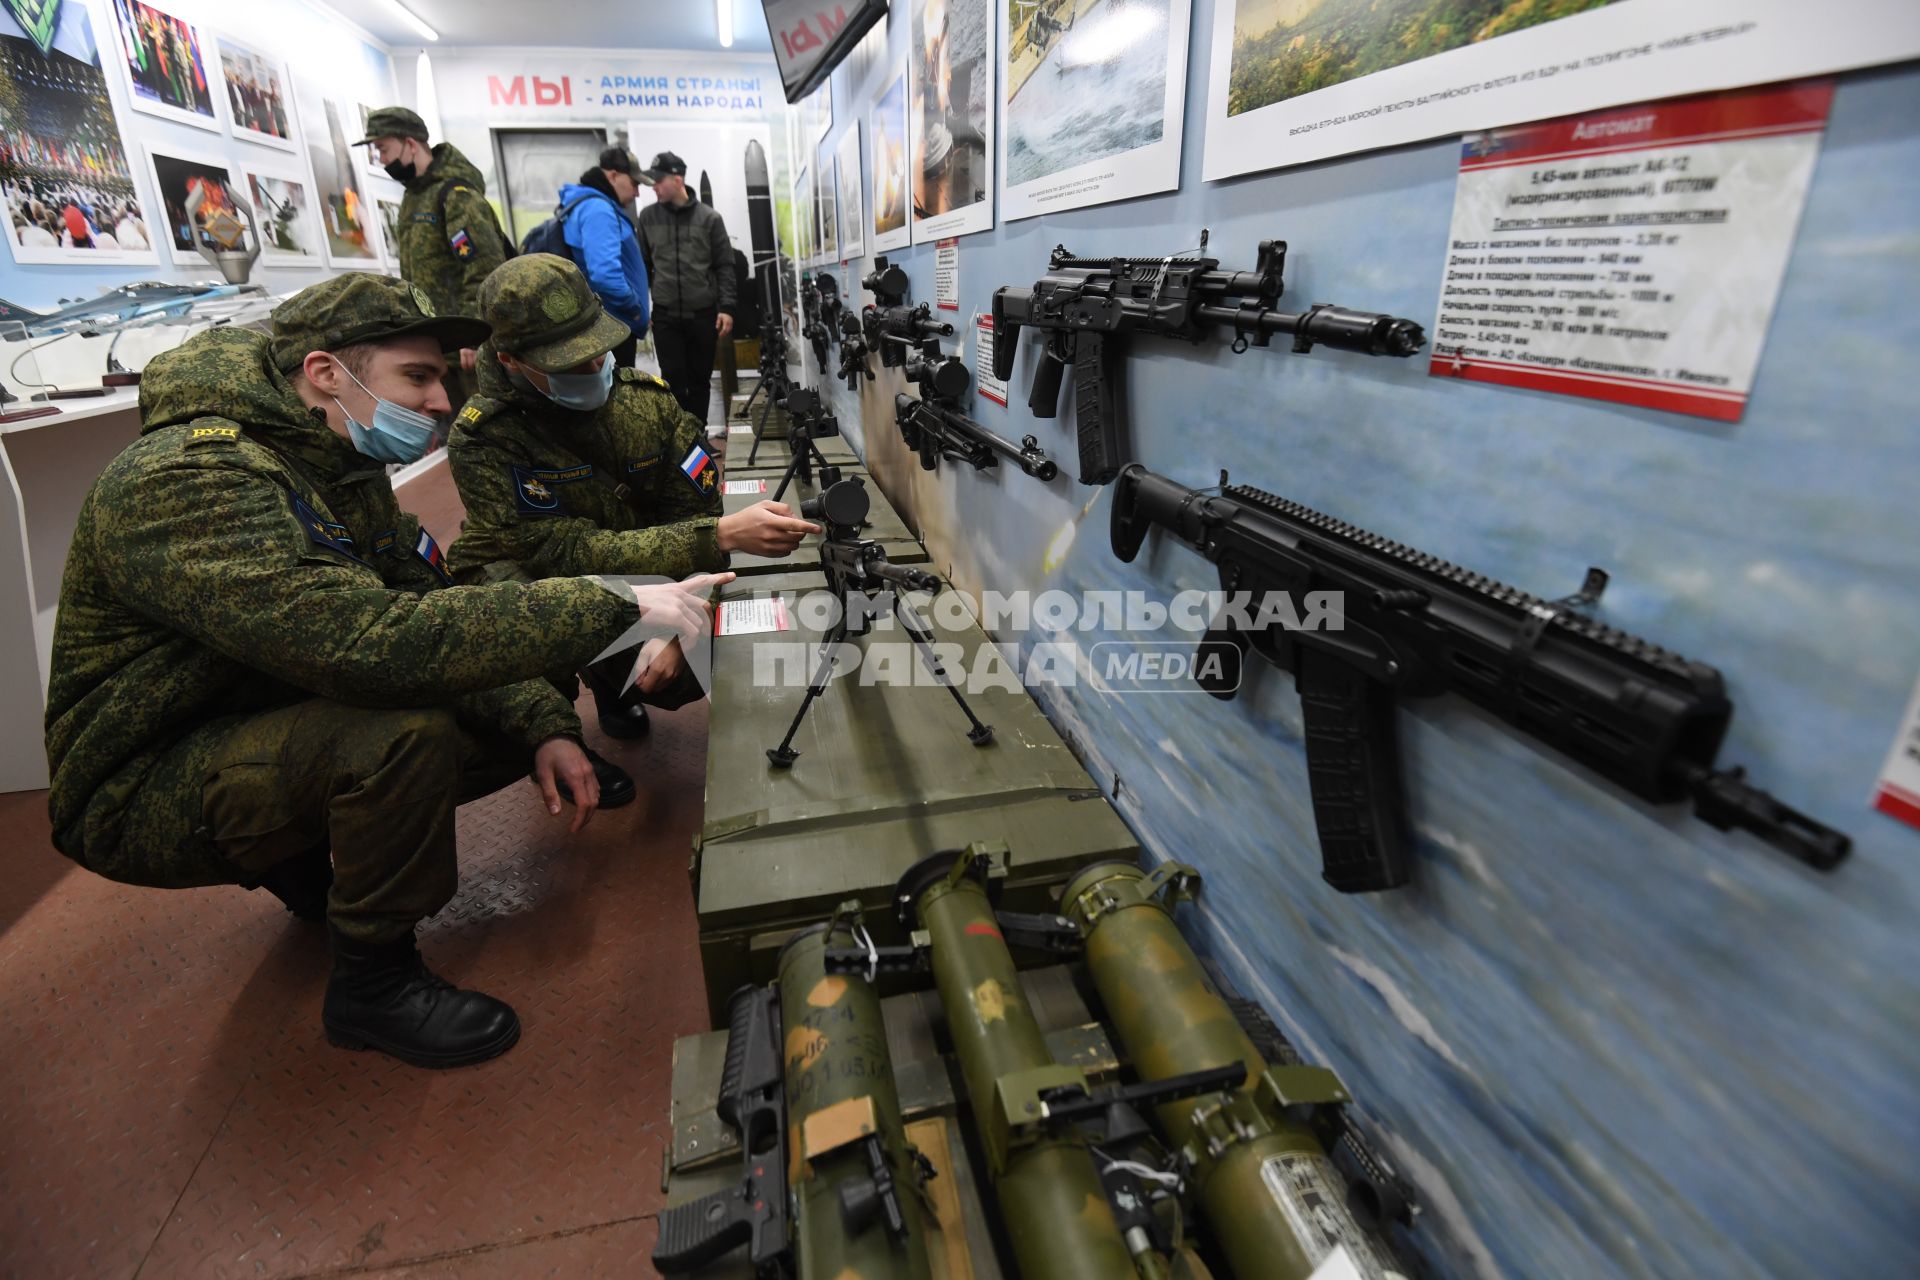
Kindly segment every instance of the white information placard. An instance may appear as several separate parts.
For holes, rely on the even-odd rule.
[[[1475,135],[1465,138],[1449,244],[1430,350],[1430,375],[1564,393],[1733,422],[1744,412],[1807,193],[1832,96],[1831,82],[1806,83],[1674,100]]]
[[[723,481],[723,496],[758,496],[767,493],[767,481],[756,479],[742,479]]]
[[[786,601],[782,596],[720,602],[715,612],[715,636],[729,636],[776,633],[791,630],[791,617]]]
[[[1920,828],[1920,685],[1918,683],[1902,720],[1900,729],[1876,787],[1873,802],[1875,809]]]
[[[1007,406],[1007,383],[993,375],[995,334],[991,315],[977,314],[974,322],[977,337],[974,382],[977,393],[982,397],[1003,407]]]
[[[935,261],[935,303],[937,309],[959,311],[958,264],[958,241],[950,238],[937,243]]]

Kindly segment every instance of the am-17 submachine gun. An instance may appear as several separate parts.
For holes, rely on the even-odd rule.
[[[915,452],[924,470],[935,470],[941,458],[963,462],[978,470],[994,469],[1003,456],[1034,478],[1050,482],[1058,473],[1057,465],[1040,450],[1036,436],[1027,435],[1019,446],[971,419],[964,411],[966,395],[971,386],[971,374],[962,360],[941,354],[934,339],[929,339],[923,348],[909,353],[904,369],[906,378],[919,388],[919,398],[902,393],[896,395],[896,423],[907,446]]]
[[[729,1003],[729,1029],[716,1112],[737,1133],[745,1171],[739,1184],[662,1212],[652,1262],[661,1275],[674,1275],[696,1270],[744,1244],[756,1276],[766,1280],[785,1275],[789,1257],[787,1111],[782,1066],[781,1006],[777,987],[749,987],[737,989]]]
[[[1426,341],[1422,327],[1414,321],[1319,303],[1298,314],[1272,309],[1282,293],[1286,242],[1271,239],[1260,243],[1257,267],[1253,272],[1222,271],[1214,258],[1200,256],[1079,258],[1056,246],[1047,273],[1031,288],[1001,286],[993,294],[994,372],[1002,381],[1011,377],[1021,327],[1041,329],[1046,337],[1029,398],[1029,410],[1042,419],[1056,417],[1063,372],[1073,366],[1081,484],[1106,484],[1128,458],[1107,355],[1107,342],[1138,333],[1198,342],[1216,327],[1232,329],[1234,352],[1269,344],[1273,333],[1293,335],[1292,351],[1303,354],[1319,344],[1370,355],[1409,357]]]
[[[1745,782],[1743,769],[1713,768],[1733,711],[1720,672],[1594,620],[1581,611],[1596,602],[1608,578],[1593,568],[1579,594],[1550,602],[1250,486],[1222,486],[1218,496],[1188,488],[1135,464],[1121,470],[1113,497],[1111,545],[1121,561],[1133,561],[1149,528],[1157,524],[1216,563],[1228,600],[1197,656],[1198,682],[1223,700],[1237,693],[1240,659],[1249,648],[1294,675],[1303,708],[1308,769],[1327,882],[1345,893],[1396,888],[1409,880],[1395,720],[1396,699],[1452,692],[1652,804],[1691,801],[1696,816],[1720,830],[1742,829],[1820,870],[1830,870],[1849,854],[1850,839]],[[1303,629],[1286,623],[1312,616],[1310,593],[1335,592],[1344,600],[1342,630]]]
[[[928,1252],[938,1246],[937,1216],[923,1188],[936,1172],[907,1139],[878,995],[869,983],[830,977],[824,957],[868,938],[857,901],[843,904],[830,921],[799,931],[781,949],[772,986],[745,986],[733,995],[717,1112],[739,1137],[747,1169],[739,1185],[663,1212],[653,1264],[665,1276],[691,1271],[746,1243],[756,1277],[807,1280],[851,1275],[931,1280]],[[788,1188],[789,1159],[798,1176]]]
[[[975,715],[932,647],[933,634],[905,595],[909,590],[937,594],[943,584],[937,576],[924,570],[890,563],[882,543],[859,536],[872,506],[861,479],[851,476],[827,487],[821,494],[800,504],[802,517],[825,525],[819,554],[828,589],[840,602],[836,619],[823,638],[817,668],[800,707],[780,744],[765,752],[773,768],[790,768],[800,754],[791,744],[813,702],[823,694],[837,664],[841,642],[868,634],[886,602],[915,646],[935,682],[945,687],[970,724],[968,741],[978,747],[993,741],[993,730]]]
[[[903,368],[910,352],[921,349],[928,339],[952,336],[955,331],[950,323],[934,319],[930,304],[906,305],[909,283],[903,268],[888,265],[886,257],[875,258],[875,270],[862,279],[863,286],[875,296],[876,301],[862,309],[862,324],[865,343],[869,351],[878,354],[883,367]]]

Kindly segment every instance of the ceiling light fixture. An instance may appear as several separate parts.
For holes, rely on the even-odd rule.
[[[722,48],[730,48],[733,42],[733,0],[715,0],[718,39]]]
[[[387,8],[391,10],[425,39],[431,41],[437,41],[439,37],[436,31],[418,16],[397,0],[384,0]]]

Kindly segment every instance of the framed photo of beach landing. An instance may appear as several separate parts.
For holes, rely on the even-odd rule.
[[[12,92],[0,109],[0,232],[16,264],[107,265],[156,265],[159,260],[151,241],[159,233],[138,190],[112,106],[88,8],[81,4],[18,3],[11,0],[0,6],[0,54]]]
[[[1004,57],[1000,130],[1000,217],[1009,221],[1172,190],[1178,188],[1191,0],[1011,0],[1001,11]]]
[[[128,79],[130,104],[136,111],[220,133],[221,129],[216,88],[220,76],[210,55],[211,43],[198,28],[142,0],[109,0],[119,50]]]
[[[233,137],[290,152],[298,152],[299,144],[295,128],[291,80],[285,63],[256,51],[226,35],[215,35],[223,90],[226,94]]]

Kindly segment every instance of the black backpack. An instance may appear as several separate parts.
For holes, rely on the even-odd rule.
[[[579,196],[559,207],[555,215],[532,228],[523,239],[520,248],[522,254],[548,253],[556,255],[578,263],[571,248],[564,239],[564,222],[568,214],[580,204],[599,193],[589,192]]]

